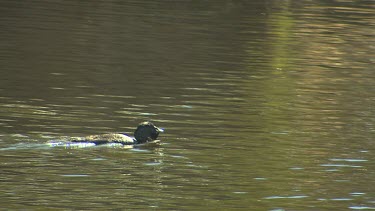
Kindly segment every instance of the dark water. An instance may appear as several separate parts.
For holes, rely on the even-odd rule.
[[[0,1],[0,204],[3,209],[107,209],[186,210],[366,210],[375,209],[375,108],[374,45],[375,25],[373,1],[184,1],[136,1]],[[117,131],[132,133],[138,122],[150,120],[167,131],[160,136],[164,144],[159,147],[127,149],[106,147],[92,147],[75,149],[60,147],[51,148],[43,143],[61,136],[79,136]]]

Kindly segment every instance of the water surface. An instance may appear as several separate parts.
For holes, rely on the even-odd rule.
[[[0,205],[6,209],[116,209],[193,210],[205,209],[246,210],[366,210],[375,209],[375,150],[374,145],[375,119],[374,36],[373,1],[141,1],[123,2],[105,1],[92,2],[44,1],[25,2],[5,1],[0,2],[0,72]],[[45,142],[63,136],[81,136],[119,131],[131,134],[139,122],[150,120],[167,131],[159,137],[164,141],[160,147],[126,149],[118,147],[95,147],[77,148],[49,147]]]

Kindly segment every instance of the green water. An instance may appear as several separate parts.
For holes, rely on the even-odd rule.
[[[4,209],[23,210],[61,209],[96,210],[108,209],[133,210],[358,210],[375,209],[375,121],[374,32],[373,1],[144,1],[131,1],[62,2],[42,1],[26,2],[0,1],[0,189],[0,207]],[[161,146],[126,149],[117,147],[96,147],[76,148],[50,147],[44,143],[62,136],[81,136],[119,131],[132,134],[138,123],[149,119],[166,131],[158,137],[163,141]]]

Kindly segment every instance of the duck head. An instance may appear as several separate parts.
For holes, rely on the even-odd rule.
[[[139,124],[139,125],[134,133],[134,136],[138,144],[141,143],[145,143],[151,141],[156,140],[160,132],[163,132],[163,129],[161,129],[155,126],[153,123],[147,121]]]

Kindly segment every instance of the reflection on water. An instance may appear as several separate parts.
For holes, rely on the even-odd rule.
[[[42,208],[81,209],[182,209],[193,210],[205,207],[225,209],[280,210],[312,210],[375,209],[374,150],[374,79],[373,75],[374,31],[372,1],[207,1],[203,2],[183,1],[176,3],[160,1],[94,2],[42,2],[24,3],[4,0],[0,4],[0,60],[2,75],[0,79],[0,170],[0,203],[10,209]],[[119,131],[132,134],[138,123],[149,119],[167,130],[161,137],[163,143],[160,147],[124,149],[116,147],[94,147],[76,148],[50,147],[44,143],[61,136],[81,136]]]

